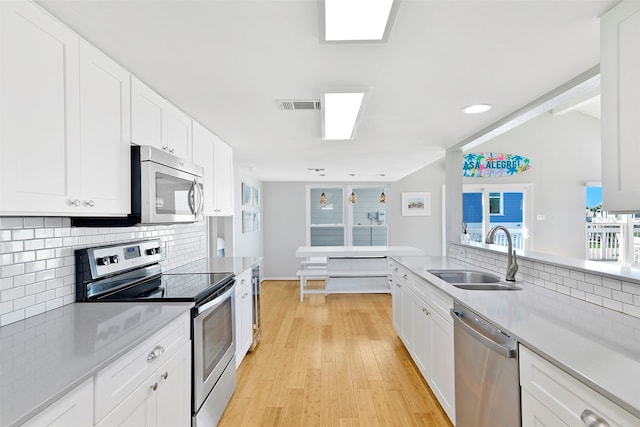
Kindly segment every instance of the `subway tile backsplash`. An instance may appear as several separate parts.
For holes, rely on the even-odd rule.
[[[134,240],[157,238],[161,239],[164,256],[162,263],[163,270],[174,268],[196,259],[207,256],[207,244],[206,223],[202,221],[190,224],[183,224],[106,228],[70,227],[70,218],[62,217],[0,217],[0,327],[74,302],[75,298],[75,249]]]
[[[583,301],[640,318],[640,283],[634,281],[614,278],[573,268],[528,259],[518,258],[519,269],[515,280],[527,282]],[[448,256],[461,262],[491,270],[502,275],[506,271],[507,261],[507,255],[477,248],[450,243]]]

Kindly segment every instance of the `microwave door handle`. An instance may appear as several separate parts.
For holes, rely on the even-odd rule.
[[[192,212],[193,215],[196,215],[196,210],[194,198],[195,192],[195,179],[191,186],[188,193],[188,201],[189,207]]]
[[[195,186],[199,194],[199,200],[197,212],[197,216],[201,215],[203,211],[204,205],[204,194],[203,190],[200,185],[199,185],[196,181]]]

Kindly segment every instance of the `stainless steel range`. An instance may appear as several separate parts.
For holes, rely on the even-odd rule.
[[[213,426],[217,424],[235,389],[236,380],[235,361],[235,312],[235,282],[233,273],[163,274],[160,265],[162,259],[161,244],[160,240],[144,240],[76,250],[76,298],[77,302],[140,301],[150,302],[192,301],[195,305],[192,311],[192,426]]]

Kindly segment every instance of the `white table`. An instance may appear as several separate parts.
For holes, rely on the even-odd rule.
[[[295,253],[296,257],[307,258],[327,257],[326,268],[302,269],[297,271],[297,275],[300,279],[300,300],[303,301],[304,294],[357,293],[389,293],[388,278],[390,274],[387,257],[392,256],[424,256],[426,252],[417,248],[405,246],[384,246],[362,247],[332,246],[319,247],[303,246],[297,249]],[[325,288],[317,289],[307,289],[307,280],[325,280]]]

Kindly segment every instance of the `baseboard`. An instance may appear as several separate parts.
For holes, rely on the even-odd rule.
[[[262,281],[272,280],[273,281],[287,281],[291,280],[295,281],[299,281],[299,278],[295,276],[291,276],[293,277],[264,277],[263,276]]]

